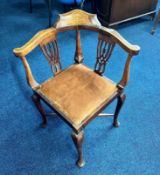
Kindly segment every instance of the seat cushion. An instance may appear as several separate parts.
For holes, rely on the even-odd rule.
[[[72,125],[76,128],[80,127],[85,121],[91,117],[109,101],[117,92],[117,88],[115,83],[108,79],[101,76],[94,72],[83,64],[75,64],[70,67],[54,77],[41,84],[39,88],[35,91],[43,98]]]

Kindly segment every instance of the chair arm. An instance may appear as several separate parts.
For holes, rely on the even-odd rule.
[[[117,87],[121,90],[125,89],[124,88],[127,84],[129,80],[130,72],[130,66],[133,55],[129,54],[128,53],[128,57],[126,61],[123,73],[122,77],[120,81],[117,85]]]
[[[26,77],[28,85],[33,89],[34,89],[38,86],[40,85],[36,82],[36,81],[33,76],[29,65],[27,61],[26,57],[20,57],[22,62],[25,69]]]
[[[56,36],[56,29],[52,28],[48,28],[50,29],[43,30],[39,32],[34,36],[33,37],[31,40],[21,47],[19,48],[15,48],[13,51],[13,52],[18,58],[19,56],[24,66],[26,75],[26,78],[29,85],[32,89],[36,88],[39,84],[36,82],[33,76],[29,65],[25,56],[28,54],[35,48],[42,43],[48,41],[48,37],[49,39],[51,38],[55,38]]]
[[[137,45],[133,45],[130,43],[125,39],[116,31],[114,29],[110,29],[102,26],[100,28],[100,32],[104,33],[104,31],[107,35],[107,33],[111,35],[115,40],[125,51],[129,53],[129,54],[136,55],[139,53],[140,49],[141,48]]]
[[[18,57],[23,57],[30,53],[33,49],[37,47],[45,38],[50,37],[56,37],[56,29],[54,28],[48,28],[50,29],[43,30],[39,32],[35,35],[34,35],[32,39],[27,42],[26,44],[19,48],[15,48],[13,51],[14,54]]]
[[[120,81],[117,85],[117,87],[121,90],[125,89],[124,88],[127,84],[129,80],[130,72],[130,67],[131,61],[133,56],[138,54],[140,50],[140,47],[139,46],[130,44],[127,40],[126,40],[116,31],[112,29],[107,28],[102,26],[102,27],[98,28],[100,29],[100,33],[107,35],[110,35],[114,41],[114,42],[119,44],[128,54],[128,55],[125,65],[122,77]]]

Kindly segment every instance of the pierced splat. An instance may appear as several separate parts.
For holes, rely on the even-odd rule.
[[[51,66],[52,71],[54,75],[59,74],[57,73],[61,72],[62,68],[62,66],[60,62],[59,50],[58,47],[57,40],[54,38],[48,42],[43,42],[40,44],[40,48],[41,48],[44,55],[48,61]]]
[[[100,34],[99,33],[98,42],[97,51],[97,55],[95,67],[94,71],[100,75],[102,75],[104,73],[107,61],[108,61],[111,55],[115,45],[115,42],[111,39],[110,38],[110,37]]]

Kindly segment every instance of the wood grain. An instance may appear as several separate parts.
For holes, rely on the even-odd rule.
[[[59,19],[57,21],[54,26],[56,27],[54,28],[61,28],[75,26],[85,25],[90,26],[101,26],[100,22],[98,20],[96,15],[95,14],[91,14],[86,12],[82,10],[76,10],[78,9],[74,10],[73,10],[69,12],[62,14],[59,15]]]
[[[139,53],[140,49],[141,48],[137,45],[133,45],[130,43],[115,30],[114,29],[110,29],[102,26],[100,28],[100,33],[103,33],[107,35],[111,35],[115,41],[116,42],[122,47],[125,51],[134,55],[137,55]]]
[[[26,56],[28,54],[41,43],[44,39],[50,37],[48,36],[55,37],[56,37],[56,29],[54,28],[48,28],[50,29],[43,30],[39,32],[29,41],[24,45],[23,46],[19,48],[15,48],[13,51],[13,52],[16,56],[21,57]]]
[[[123,87],[124,88],[127,84],[129,80],[130,72],[130,66],[132,58],[133,55],[129,54],[127,59],[126,62],[124,69],[123,75],[121,80],[118,84],[118,86],[122,88]]]

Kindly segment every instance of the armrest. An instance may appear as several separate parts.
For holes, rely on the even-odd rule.
[[[108,34],[110,34],[115,40],[124,50],[130,54],[135,55],[137,55],[139,53],[140,49],[141,48],[137,45],[133,45],[130,43],[125,39],[116,31],[114,29],[110,29],[102,26],[100,28],[100,32]]]
[[[50,29],[43,30],[39,32],[35,35],[34,35],[32,39],[27,42],[26,44],[19,48],[15,48],[13,51],[14,54],[18,57],[23,57],[30,53],[33,49],[37,47],[42,41],[48,37],[56,37],[56,29],[54,28],[48,28]]]
[[[129,80],[130,72],[130,66],[132,58],[133,55],[129,54],[128,53],[128,58],[127,58],[123,73],[122,77],[120,81],[117,85],[117,87],[121,90],[125,89],[124,88],[127,84]]]
[[[103,33],[101,34],[108,36],[106,35],[110,35],[112,38],[112,39],[114,42],[119,44],[128,54],[128,55],[125,65],[122,77],[120,81],[117,85],[117,87],[121,90],[125,89],[124,88],[127,84],[129,80],[130,70],[130,66],[132,58],[134,55],[138,55],[139,51],[140,51],[140,47],[136,45],[133,45],[126,40],[116,31],[112,29],[110,29],[102,26],[98,29],[100,29],[100,33]]]
[[[28,85],[33,89],[37,88],[39,85],[36,81],[33,76],[29,65],[26,58],[25,57],[21,57],[21,60],[25,69],[26,77]]]
[[[42,43],[44,43],[49,40],[47,39],[55,38],[56,36],[56,29],[52,28],[48,28],[50,29],[43,30],[39,32],[34,36],[33,37],[31,40],[21,47],[19,48],[15,48],[13,51],[13,52],[18,58],[19,56],[21,60],[25,69],[26,77],[28,83],[31,88],[34,89],[39,85],[36,81],[33,76],[29,65],[25,56],[28,54],[35,48]]]
[[[117,85],[118,89],[122,91],[127,84],[129,80],[130,68],[130,64],[133,56],[138,54],[140,50],[140,47],[136,45],[133,45],[131,44],[122,37],[119,33],[114,30],[103,27],[99,27],[99,34],[97,50],[97,60],[95,66],[95,72],[101,75],[104,73],[106,65],[106,63],[109,59],[112,53],[115,44],[119,44],[128,54],[128,58],[127,58],[123,73],[122,77],[120,81]]]

